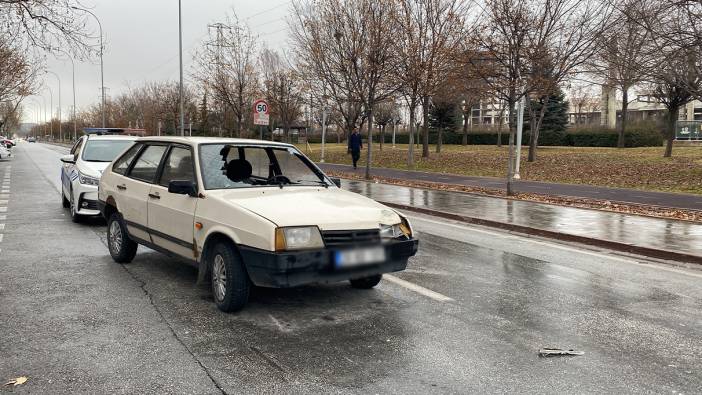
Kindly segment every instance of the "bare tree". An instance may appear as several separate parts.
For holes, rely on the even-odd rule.
[[[209,39],[196,55],[198,68],[194,74],[195,79],[201,83],[213,95],[215,100],[221,103],[234,114],[236,121],[234,128],[236,135],[241,137],[245,127],[244,123],[255,95],[258,83],[256,71],[256,58],[258,46],[258,40],[247,25],[241,22],[234,13],[226,18],[226,22],[219,25]]]
[[[306,66],[336,98],[337,105],[341,113],[351,114],[353,109],[362,108],[367,124],[367,132],[368,138],[365,176],[369,179],[372,160],[372,140],[373,110],[376,105],[389,97],[398,89],[396,78],[391,78],[395,69],[392,50],[395,25],[387,22],[393,19],[394,6],[388,1],[377,2],[372,0],[323,0],[314,3],[308,2],[293,4],[294,18],[290,24],[297,53]]]
[[[284,132],[287,141],[289,141],[289,134],[291,125],[298,117],[302,115],[301,108],[303,100],[301,96],[300,88],[299,84],[300,78],[292,68],[286,65],[277,52],[266,49],[261,53],[260,62],[263,73],[263,91],[270,104],[273,115],[280,119]]]
[[[16,116],[21,103],[24,98],[32,94],[37,88],[37,75],[40,71],[36,63],[29,58],[25,50],[7,36],[0,33],[0,103],[2,103],[2,114],[0,114],[0,130]]]

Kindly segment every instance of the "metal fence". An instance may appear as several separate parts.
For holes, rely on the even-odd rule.
[[[681,120],[676,122],[676,130],[675,139],[683,141],[697,141],[702,140],[702,121],[685,121]]]

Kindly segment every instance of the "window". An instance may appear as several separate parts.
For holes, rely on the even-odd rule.
[[[82,145],[85,138],[83,137],[79,139],[72,148],[70,152],[70,154],[74,155],[76,158],[77,160],[77,157],[80,151],[80,149]]]
[[[166,150],[167,146],[163,145],[147,145],[132,168],[129,174],[130,177],[146,182],[150,183],[154,181],[161,159]]]
[[[190,149],[188,148],[173,146],[164,164],[162,175],[160,181],[160,185],[167,187],[170,182],[174,180],[183,181],[195,181],[194,174],[192,156]]]
[[[137,144],[132,147],[123,155],[113,163],[112,171],[118,174],[124,175],[135,157],[143,145],[144,144]]]
[[[91,140],[87,141],[82,153],[82,160],[90,162],[111,162],[114,158],[128,147],[134,143],[130,140]]]
[[[325,177],[316,171],[311,163],[295,148],[268,146],[239,146],[223,144],[205,144],[200,147],[200,166],[205,189],[223,189],[242,188],[258,186],[269,186],[290,185],[307,186],[332,185]]]

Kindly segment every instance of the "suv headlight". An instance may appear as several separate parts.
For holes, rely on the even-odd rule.
[[[80,172],[79,173],[79,181],[81,184],[98,186],[99,184],[99,179],[89,176],[86,175]]]
[[[276,251],[309,249],[318,248],[323,248],[324,244],[318,227],[314,226],[306,226],[302,227],[289,227],[277,228],[275,232],[275,245]]]

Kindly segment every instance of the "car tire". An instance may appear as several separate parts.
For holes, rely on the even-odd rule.
[[[113,213],[108,220],[107,229],[107,239],[109,252],[115,262],[120,263],[130,263],[134,258],[137,252],[138,244],[129,237],[127,232],[126,225],[122,217],[119,213]]]
[[[69,197],[69,209],[72,222],[76,223],[80,223],[82,219],[81,215],[77,213],[77,209],[73,191],[71,189]]]
[[[382,274],[356,279],[349,280],[352,287],[359,289],[370,289],[378,285],[382,278]]]
[[[62,203],[62,207],[65,208],[70,208],[70,202],[65,196],[64,190],[63,187],[61,193]]]
[[[242,309],[248,301],[251,284],[248,275],[241,259],[231,243],[220,242],[213,247],[208,258],[211,271],[211,279],[212,291],[215,304],[221,311],[228,312],[234,312]]]

